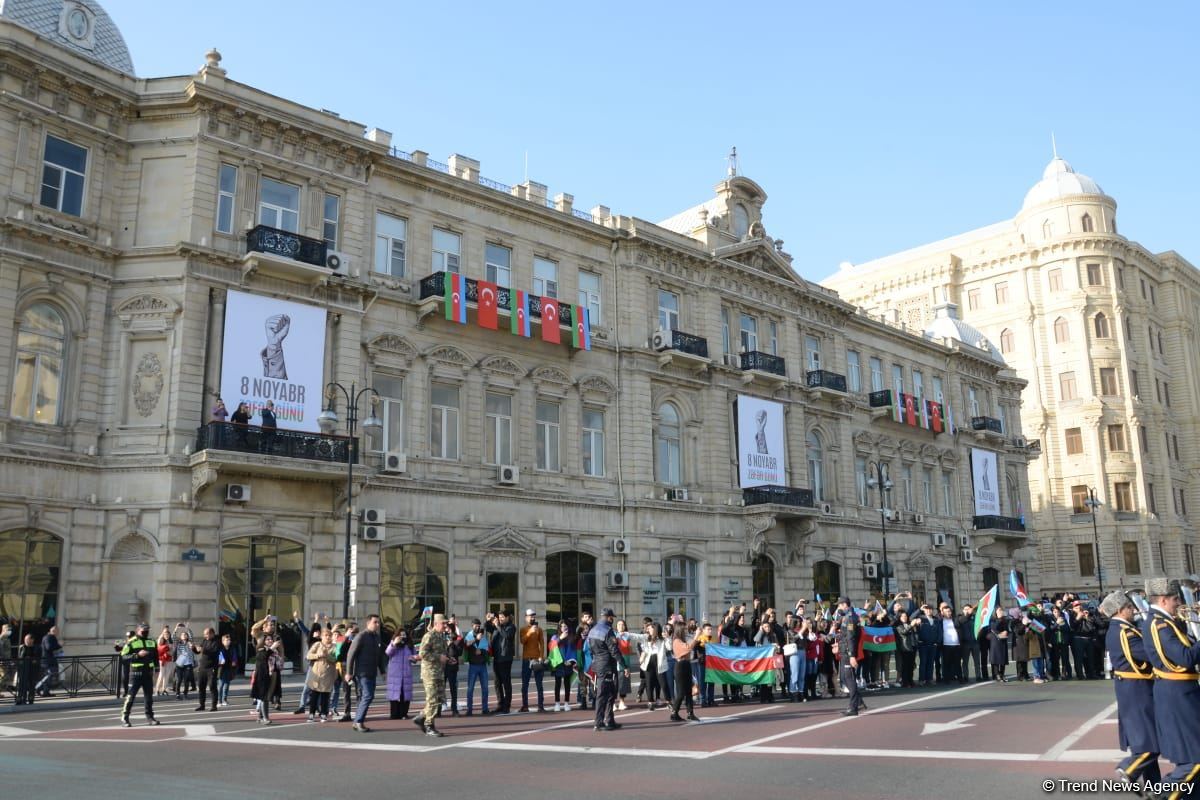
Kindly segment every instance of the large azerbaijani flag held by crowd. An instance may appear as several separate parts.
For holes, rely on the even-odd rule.
[[[705,648],[705,681],[709,683],[735,685],[772,685],[775,679],[774,654],[774,645],[760,647],[736,647],[719,645],[710,643]]]

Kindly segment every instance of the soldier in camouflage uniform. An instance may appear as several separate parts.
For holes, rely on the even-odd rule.
[[[446,623],[444,615],[436,613],[421,642],[419,654],[421,666],[421,677],[425,694],[424,712],[413,721],[427,735],[437,737],[445,736],[435,728],[435,720],[441,709],[445,690],[445,678],[444,667],[447,661]]]

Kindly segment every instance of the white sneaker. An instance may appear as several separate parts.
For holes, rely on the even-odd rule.
[[[622,700],[618,702],[617,709],[619,711],[623,711],[627,710],[627,708],[623,700]]]

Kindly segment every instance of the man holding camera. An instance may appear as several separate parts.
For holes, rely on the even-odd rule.
[[[512,679],[511,674],[515,653],[517,629],[510,619],[508,610],[501,609],[494,616],[489,612],[485,629],[489,633],[493,659],[493,666],[498,704],[497,713],[511,713],[512,691]]]
[[[545,650],[546,644],[544,634],[538,623],[536,612],[530,607],[526,612],[526,625],[519,630],[522,652],[522,705],[518,711],[524,713],[529,711],[529,686],[531,678],[535,681],[537,696],[537,711],[542,714],[545,710],[544,705],[544,691],[543,687]]]

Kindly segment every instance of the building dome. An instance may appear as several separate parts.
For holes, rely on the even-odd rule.
[[[935,306],[935,317],[924,332],[924,336],[943,339],[948,343],[959,342],[971,348],[971,352],[974,352],[1002,367],[1008,366],[999,351],[993,346],[986,336],[972,326],[958,318],[958,305],[946,302]]]
[[[1094,180],[1087,176],[1075,172],[1071,165],[1062,158],[1055,156],[1045,169],[1041,180],[1030,189],[1026,195],[1022,207],[1022,211],[1071,195],[1089,194],[1103,196],[1104,192]]]
[[[114,70],[132,76],[134,72],[132,61],[123,36],[106,12],[93,0],[0,0],[0,18],[16,23],[45,39]]]

